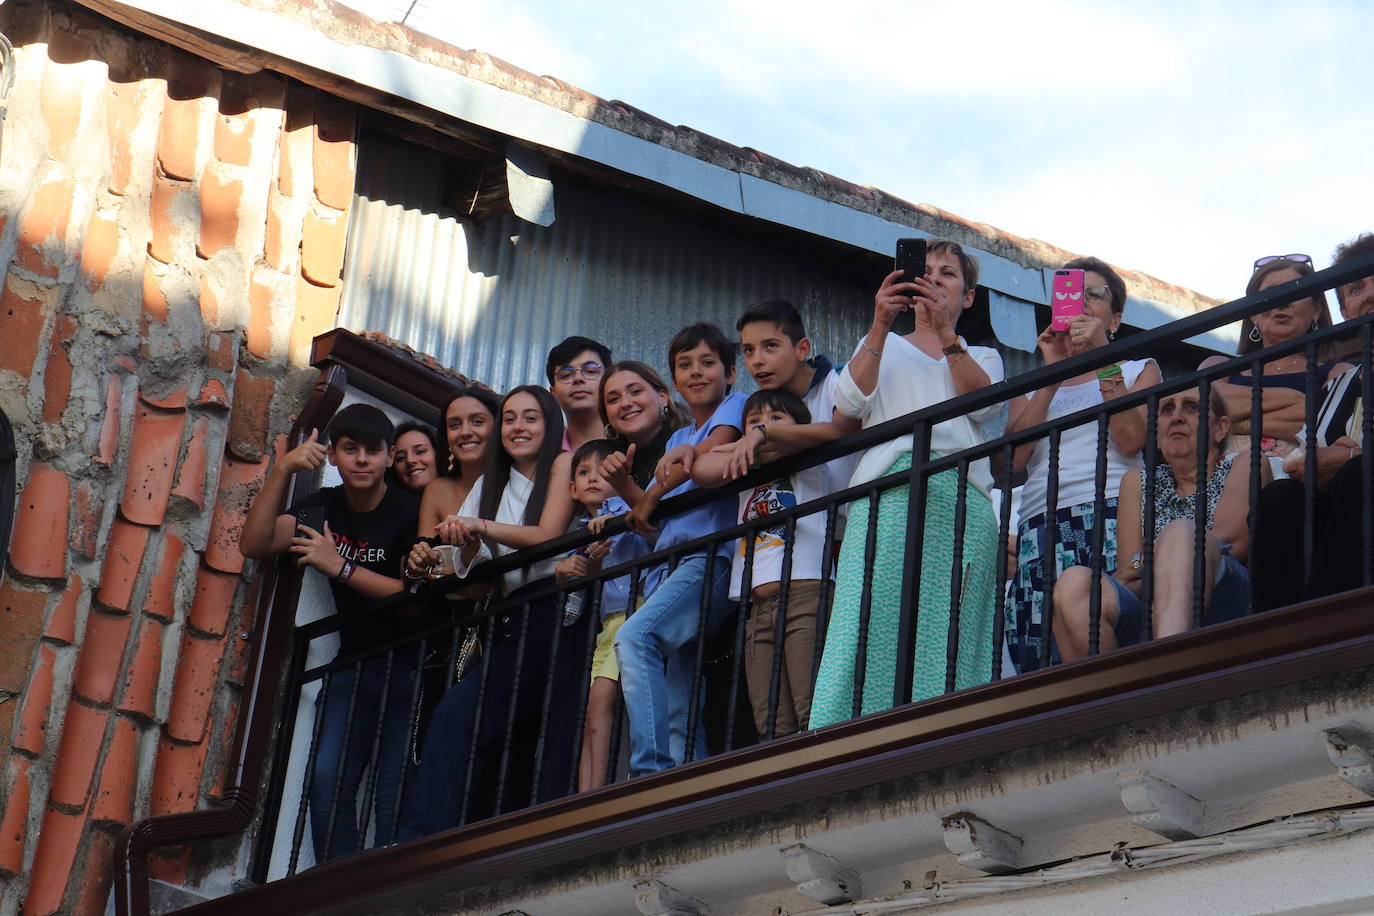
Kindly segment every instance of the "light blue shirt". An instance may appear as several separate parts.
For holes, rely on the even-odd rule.
[[[603,568],[610,568],[648,554],[654,549],[648,540],[635,533],[627,531],[611,537],[612,548],[602,562]],[[627,574],[604,583],[602,589],[600,615],[603,621],[612,614],[628,610],[631,591],[631,575]],[[661,578],[664,568],[660,565],[652,569],[640,568],[637,572],[641,579],[637,597],[641,600],[650,594]],[[620,496],[610,496],[604,503],[596,515],[620,515],[629,512],[629,507]]]
[[[682,514],[665,519],[661,524],[657,547],[661,549],[698,538],[731,526],[736,523],[737,498],[733,493]],[[747,397],[737,392],[727,395],[708,420],[699,427],[684,427],[675,431],[669,439],[665,451],[684,444],[698,446],[719,426],[729,426],[741,432],[743,428],[743,407]],[[697,484],[689,479],[664,496],[664,501],[698,488]],[[728,555],[733,549],[734,541],[727,541],[717,546],[717,553]],[[705,551],[695,551],[683,557],[704,555]]]

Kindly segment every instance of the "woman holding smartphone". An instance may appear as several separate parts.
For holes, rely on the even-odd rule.
[[[1044,557],[1054,557],[1057,577],[1068,567],[1090,564],[1096,503],[1097,423],[1087,423],[1063,430],[1060,441],[1056,501],[1052,517],[1047,502],[1050,467],[1048,441],[1044,437],[1015,450],[1014,470],[1028,473],[1018,508],[1018,556],[1006,634],[1012,661],[1019,673],[1039,668],[1042,641]],[[1086,371],[1060,383],[1046,386],[1010,404],[1006,434],[1104,403],[1159,383],[1162,375],[1154,359],[1120,361]],[[1045,366],[1107,346],[1121,325],[1126,297],[1124,282],[1110,266],[1094,256],[1070,260],[1062,270],[1082,272],[1082,312],[1070,319],[1062,331],[1047,326],[1037,340]],[[1109,426],[1104,502],[1103,569],[1109,574],[1116,569],[1117,547],[1116,522],[1120,480],[1136,464],[1145,439],[1146,425],[1145,406],[1112,414]]]

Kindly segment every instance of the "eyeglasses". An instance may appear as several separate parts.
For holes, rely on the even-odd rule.
[[[1084,292],[1087,299],[1099,302],[1104,302],[1109,300],[1110,293],[1108,287],[1104,285],[1085,285]]]
[[[564,382],[572,381],[577,374],[590,381],[598,380],[605,368],[598,362],[589,361],[579,366],[566,365],[556,370],[554,376],[557,381]]]
[[[1310,255],[1299,253],[1281,255],[1272,255],[1259,258],[1254,262],[1253,269],[1256,270],[1265,265],[1282,260],[1297,263],[1304,263],[1310,266],[1313,263]]]

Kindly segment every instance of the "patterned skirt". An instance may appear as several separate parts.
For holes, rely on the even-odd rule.
[[[1046,545],[1042,544],[1048,533],[1045,526],[1046,514],[1042,513],[1021,522],[1018,533],[1017,566],[1006,626],[1007,641],[1012,661],[1019,673],[1038,669],[1042,638],[1044,571],[1042,560]],[[1094,519],[1094,502],[1089,502],[1058,509],[1055,517],[1056,541],[1051,551],[1056,559],[1056,578],[1073,565],[1089,566],[1092,558],[1091,542]],[[1103,571],[1109,575],[1116,570],[1117,544],[1117,497],[1106,499],[1103,548]]]
[[[919,594],[912,699],[919,700],[945,693],[947,658],[956,504],[958,481],[954,470],[935,475],[929,480]],[[872,563],[872,592],[862,693],[861,715],[892,707],[897,659],[909,493],[906,486],[889,490],[879,496],[876,545]],[[861,599],[866,566],[865,553],[869,501],[866,497],[853,503],[841,550],[833,608],[816,683],[810,726],[815,728],[852,718]],[[956,690],[990,681],[994,658],[993,630],[998,532],[988,497],[971,484],[967,484],[965,528],[961,565],[963,573],[955,667]],[[884,476],[911,468],[910,454],[900,457],[884,472]]]

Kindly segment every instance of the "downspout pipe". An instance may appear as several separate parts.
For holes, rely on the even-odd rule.
[[[115,907],[116,916],[148,916],[150,909],[148,858],[151,850],[234,835],[246,829],[256,813],[264,760],[270,743],[284,650],[293,624],[302,575],[292,562],[284,559],[263,571],[268,578],[258,609],[258,639],[253,647],[236,727],[231,766],[221,804],[216,807],[143,819],[122,830],[114,845]],[[294,445],[304,440],[311,429],[323,429],[342,401],[347,384],[347,371],[334,363],[322,368],[314,389],[291,430],[289,440]],[[282,509],[311,488],[314,482],[312,472],[299,472],[290,480]]]

